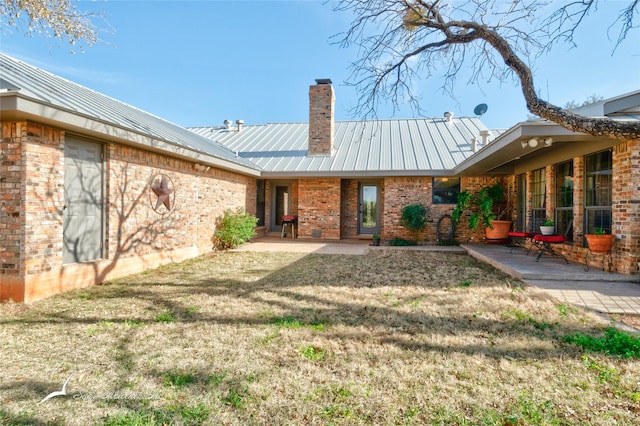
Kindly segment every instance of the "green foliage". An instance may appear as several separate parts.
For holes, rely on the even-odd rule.
[[[417,244],[413,241],[411,241],[398,237],[396,237],[389,241],[389,245],[392,246],[412,246]]]
[[[411,204],[404,207],[401,212],[400,224],[414,234],[414,241],[418,241],[418,233],[426,227],[428,210],[425,206],[419,203]]]
[[[604,230],[603,226],[601,226],[594,232],[596,236],[597,235],[603,235],[605,234],[605,230]]]
[[[164,311],[157,315],[154,321],[159,322],[165,322],[170,323],[175,321],[175,318],[172,312],[168,311]]]
[[[256,235],[255,229],[258,219],[254,216],[246,213],[241,207],[235,211],[229,209],[225,211],[223,217],[219,219],[216,225],[216,230],[214,234],[213,241],[214,248],[218,250],[225,250],[235,248],[248,241]]]
[[[165,386],[170,387],[183,387],[193,383],[197,380],[193,374],[189,373],[168,372],[163,375],[163,382]]]
[[[598,337],[591,336],[578,332],[572,335],[565,336],[564,339],[566,342],[573,343],[587,350],[595,352],[600,352],[608,355],[626,358],[640,358],[640,337],[635,336],[625,331],[620,330],[614,327],[608,327],[605,331],[604,336]]]
[[[548,218],[547,218],[544,223],[543,226],[554,226],[554,221],[552,219]]]
[[[484,187],[475,195],[466,190],[462,191],[458,193],[457,203],[451,215],[453,224],[457,226],[461,219],[463,213],[467,210],[477,208],[477,211],[472,211],[468,219],[468,225],[469,229],[476,229],[481,220],[485,227],[492,228],[493,220],[500,217],[503,212],[496,212],[497,205],[504,199],[504,190],[501,184],[497,183],[493,185]]]
[[[309,345],[310,346],[304,346],[301,350],[301,354],[306,358],[312,361],[320,361],[324,359],[327,353],[321,348]]]

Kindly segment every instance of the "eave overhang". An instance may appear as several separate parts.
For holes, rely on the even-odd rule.
[[[59,107],[24,95],[16,91],[6,90],[0,93],[0,121],[29,121],[59,128],[71,133],[82,135],[104,141],[112,142],[160,153],[189,161],[197,162],[201,164],[256,177],[260,176],[260,170],[256,167],[250,167],[227,160],[196,149],[183,146],[174,142],[152,137],[141,132],[126,128],[71,110]]]
[[[515,173],[519,164],[525,161],[534,161],[548,153],[550,149],[557,150],[565,150],[577,147],[576,144],[588,142],[603,149],[616,145],[622,141],[605,137],[597,137],[571,131],[557,124],[546,121],[530,121],[519,123],[509,129],[489,144],[483,147],[473,155],[460,163],[454,169],[454,174],[460,176],[480,176],[509,175]],[[536,139],[540,142],[535,148],[524,144],[532,139]],[[542,141],[550,137],[553,145],[545,145]],[[583,155],[577,150],[575,155]]]

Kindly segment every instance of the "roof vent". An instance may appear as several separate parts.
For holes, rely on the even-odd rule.
[[[237,121],[236,119],[237,131],[239,132],[241,131],[244,123],[244,121],[239,119]]]
[[[444,113],[444,117],[447,122],[451,122],[452,119],[454,115],[453,112],[447,111],[445,112]]]
[[[227,120],[224,121],[224,123],[226,130],[231,130],[232,128],[232,121],[227,119]]]

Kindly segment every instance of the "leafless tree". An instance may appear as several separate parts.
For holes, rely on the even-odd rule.
[[[395,106],[407,101],[419,110],[419,100],[412,87],[416,80],[442,74],[445,82],[443,87],[450,95],[462,70],[471,70],[470,83],[494,80],[507,81],[514,78],[520,85],[529,111],[573,131],[622,139],[640,138],[640,124],[635,122],[580,116],[543,100],[536,92],[531,64],[537,57],[546,53],[558,43],[574,44],[574,35],[587,15],[597,12],[598,0],[578,0],[558,2],[547,0],[347,0],[340,0],[335,7],[338,11],[349,11],[356,17],[341,38],[342,46],[358,46],[359,57],[353,64],[349,82],[354,85],[361,95],[356,111],[359,115],[374,116],[381,99],[390,99]],[[616,49],[638,25],[637,18],[640,8],[640,0],[625,0],[615,22],[607,23],[610,33],[615,33]]]
[[[26,35],[41,34],[52,37],[58,40],[65,41],[72,45],[79,45],[82,50],[82,44],[93,45],[97,40],[97,29],[91,21],[99,16],[92,12],[78,10],[76,0],[0,0],[0,17],[1,27],[10,27],[24,30]]]

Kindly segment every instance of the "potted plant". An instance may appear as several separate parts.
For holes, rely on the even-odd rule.
[[[544,224],[540,226],[540,231],[542,235],[553,235],[555,231],[554,221],[551,219],[547,218],[544,223]]]
[[[605,254],[611,251],[613,242],[614,236],[613,234],[606,234],[604,229],[602,226],[596,230],[594,234],[585,234],[585,239],[586,237],[589,249],[592,253],[601,254]]]
[[[472,212],[468,219],[468,227],[473,230],[482,222],[485,227],[485,235],[488,240],[504,240],[508,239],[508,233],[512,223],[510,220],[503,220],[503,216],[508,215],[508,203],[504,203],[504,190],[501,184],[497,183],[493,185],[483,187],[477,194],[473,194],[466,190],[459,193],[456,207],[451,215],[454,225],[458,224],[464,211],[471,208],[475,208],[478,210]]]
[[[379,246],[380,244],[380,235],[376,233],[374,233],[372,237],[373,237],[373,245],[375,246]]]

